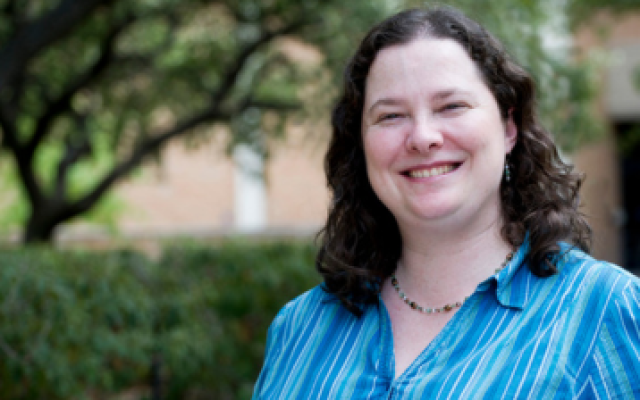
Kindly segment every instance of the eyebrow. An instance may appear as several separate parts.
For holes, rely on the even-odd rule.
[[[447,89],[449,90],[444,90],[436,93],[432,98],[432,99],[437,100],[443,100],[447,98],[457,94],[461,94],[468,95],[470,92],[464,90],[454,89]]]
[[[436,93],[432,96],[432,100],[440,101],[445,100],[450,97],[457,95],[467,96],[474,100],[478,97],[471,91],[466,90],[462,89],[458,89],[454,88],[455,89],[448,89],[440,91]]]
[[[383,98],[378,100],[371,105],[367,111],[367,114],[370,114],[376,107],[384,105],[391,105],[389,106],[397,105],[402,102],[401,100],[393,98]]]

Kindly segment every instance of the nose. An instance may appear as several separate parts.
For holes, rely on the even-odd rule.
[[[443,146],[443,135],[440,127],[435,124],[425,120],[417,120],[413,125],[406,138],[406,147],[408,152],[415,153],[427,153]]]

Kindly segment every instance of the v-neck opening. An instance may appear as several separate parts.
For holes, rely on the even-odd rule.
[[[382,346],[387,347],[381,350],[385,357],[384,364],[386,369],[385,373],[391,378],[392,386],[396,381],[401,381],[413,370],[420,367],[429,356],[438,357],[440,352],[438,348],[447,346],[447,334],[455,329],[460,323],[461,319],[468,311],[468,304],[479,291],[479,286],[474,292],[455,313],[452,317],[427,345],[420,352],[409,364],[402,373],[396,376],[396,368],[395,339],[393,333],[393,327],[391,323],[391,317],[380,293],[378,297],[380,308],[382,340]]]

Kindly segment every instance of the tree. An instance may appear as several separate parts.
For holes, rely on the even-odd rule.
[[[57,226],[97,208],[113,186],[147,160],[158,159],[164,145],[175,139],[199,140],[210,136],[212,125],[228,126],[230,144],[261,142],[255,132],[276,132],[286,119],[319,99],[300,96],[301,88],[323,89],[339,76],[347,56],[367,27],[396,9],[416,2],[409,0],[338,1],[334,0],[61,0],[55,2],[39,0],[0,0],[0,157],[9,158],[19,187],[22,198],[30,207],[24,221],[24,242],[48,242]],[[572,2],[512,0],[507,8],[502,0],[457,0],[451,2],[485,23],[514,49],[515,55],[534,73],[544,88],[543,114],[566,145],[595,130],[590,104],[595,94],[592,63],[576,63],[566,45],[548,46],[549,26],[562,35],[570,33],[571,16],[586,12],[578,0]],[[286,40],[313,45],[322,55],[322,61],[311,68],[293,60],[283,48]],[[628,8],[631,0],[615,0],[610,7]],[[599,5],[602,0],[588,0],[590,5]]]
[[[267,111],[280,120],[302,107],[298,92],[305,78],[304,70],[278,49],[284,38],[313,44],[342,59],[343,49],[351,34],[362,30],[357,23],[368,25],[385,13],[385,8],[375,2],[359,2],[275,0],[254,1],[246,0],[61,0],[56,3],[38,0],[3,0],[0,4],[0,126],[2,133],[2,154],[12,156],[24,198],[30,205],[23,236],[25,242],[49,242],[56,226],[91,210],[115,184],[146,160],[158,155],[165,144],[174,139],[206,135],[212,124],[233,126],[233,141],[249,141]],[[339,26],[338,16],[349,18],[355,24]],[[331,65],[337,57],[325,57],[324,65]],[[338,28],[343,35],[336,38]]]

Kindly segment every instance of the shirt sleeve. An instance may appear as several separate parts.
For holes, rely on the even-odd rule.
[[[279,312],[269,327],[267,335],[267,342],[265,352],[265,357],[262,369],[255,385],[252,400],[262,399],[261,395],[264,391],[270,376],[275,367],[275,364],[282,347],[283,334],[283,330],[288,312],[288,306],[284,306]]]
[[[622,274],[616,274],[616,278],[611,281],[611,286],[607,285],[604,295],[608,296],[602,317],[602,321],[594,347],[590,355],[588,377],[583,387],[580,398],[598,398],[617,399],[640,398],[640,279]],[[597,317],[593,314],[588,317]]]

